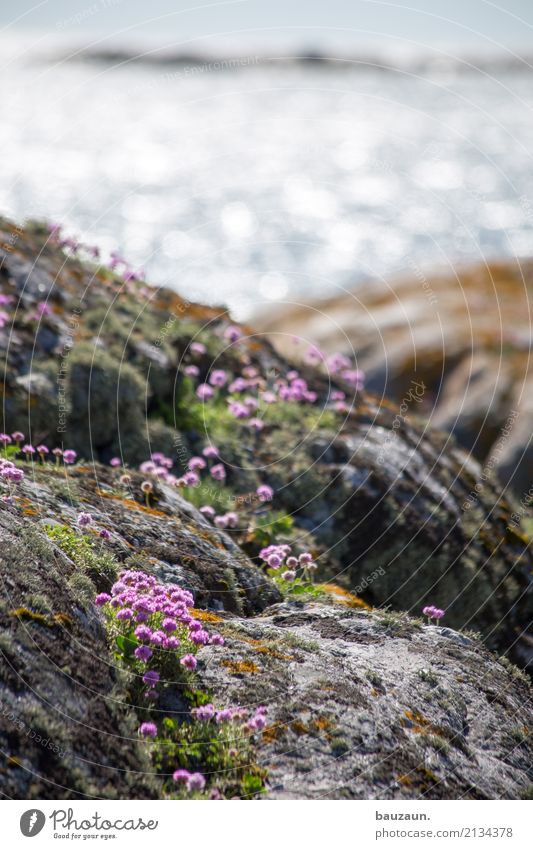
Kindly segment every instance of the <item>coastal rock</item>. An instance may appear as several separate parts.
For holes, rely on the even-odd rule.
[[[305,306],[276,308],[257,317],[257,328],[270,334],[276,347],[284,353],[293,352],[292,336],[310,338],[326,352],[355,350],[359,367],[366,372],[366,388],[402,403],[415,381],[424,383],[423,412],[433,427],[453,432],[462,446],[470,452],[521,499],[530,489],[533,476],[533,449],[530,438],[533,409],[533,372],[531,366],[531,299],[533,288],[533,263],[529,260],[507,260],[430,275],[413,265],[410,274],[392,283],[372,281],[349,292]]]
[[[331,390],[353,391],[340,380],[310,366],[299,366],[301,375],[316,394],[316,402],[303,407],[280,406],[253,439],[224,408],[213,415],[191,392],[182,366],[191,362],[189,343],[200,340],[204,348],[193,360],[203,381],[214,363],[231,375],[251,366],[272,382],[294,367],[294,362],[275,351],[262,334],[243,326],[240,344],[228,343],[225,336],[231,323],[226,311],[190,303],[168,289],[148,290],[141,296],[103,266],[95,266],[67,256],[59,246],[51,244],[47,231],[35,226],[22,231],[14,245],[2,255],[2,292],[9,295],[24,288],[19,269],[49,277],[47,309],[42,321],[58,338],[55,357],[34,345],[37,322],[20,310],[14,318],[14,330],[20,342],[14,351],[7,342],[4,355],[4,430],[30,432],[33,440],[71,445],[86,459],[108,462],[117,453],[127,465],[139,465],[154,450],[172,451],[180,468],[209,441],[219,446],[227,474],[227,485],[234,498],[251,501],[259,484],[269,484],[275,491],[274,507],[289,516],[315,548],[321,575],[353,589],[368,602],[418,613],[425,604],[436,603],[445,608],[447,625],[481,630],[490,647],[507,652],[522,666],[531,660],[531,552],[521,509],[511,497],[501,496],[498,482],[457,446],[454,439],[430,427],[422,417],[426,391],[411,388],[406,406],[359,390],[345,414],[333,411],[330,399]],[[33,392],[18,382],[34,373],[48,375],[46,390]],[[10,224],[4,221],[4,242],[9,242]],[[67,332],[71,340],[66,350],[61,346]],[[402,326],[390,339],[404,338]],[[66,409],[64,427],[59,414]]]

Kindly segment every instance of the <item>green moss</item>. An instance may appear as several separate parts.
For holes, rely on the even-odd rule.
[[[47,535],[74,563],[92,582],[98,591],[102,591],[110,587],[116,578],[119,566],[118,561],[101,547],[100,551],[95,550],[95,544],[87,537],[81,533],[73,530],[67,526],[46,526]]]

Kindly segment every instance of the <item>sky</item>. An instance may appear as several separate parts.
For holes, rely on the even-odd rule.
[[[0,33],[26,32],[69,34],[85,39],[99,37],[116,44],[152,39],[162,44],[204,46],[223,44],[279,46],[296,45],[319,49],[329,44],[351,49],[370,44],[403,47],[418,45],[431,47],[454,46],[458,48],[529,50],[533,47],[533,0],[502,0],[498,3],[487,0],[312,0],[176,0],[26,0],[3,0],[0,4]]]

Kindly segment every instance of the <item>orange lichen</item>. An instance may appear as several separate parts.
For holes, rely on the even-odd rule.
[[[226,659],[222,661],[222,665],[226,668],[233,674],[256,674],[262,671],[253,661],[234,661]]]
[[[369,610],[372,608],[369,605],[356,595],[341,587],[334,584],[325,583],[320,585],[321,590],[332,596],[332,600],[351,608],[357,608]]]
[[[191,613],[197,620],[209,622],[214,623],[218,623],[223,621],[223,619],[215,614],[208,611],[191,608]]]

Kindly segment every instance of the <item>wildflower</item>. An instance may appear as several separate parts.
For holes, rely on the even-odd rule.
[[[80,512],[77,518],[77,523],[79,527],[87,527],[92,523],[93,519],[91,514],[86,512]]]
[[[231,343],[235,343],[239,339],[242,337],[242,331],[236,326],[233,325],[226,328],[224,332],[224,338],[228,339]]]
[[[266,720],[263,714],[256,713],[255,715],[247,724],[248,729],[252,731],[259,731],[263,729],[266,724]]]
[[[220,369],[216,369],[211,372],[209,379],[209,383],[213,386],[219,388],[225,385],[227,381],[227,374],[225,370]]]
[[[296,569],[298,566],[298,560],[297,558],[293,556],[289,556],[287,559],[286,564],[290,569]]]
[[[103,528],[102,528],[99,533],[100,538],[107,540],[111,539],[111,534],[107,529]]]
[[[225,513],[225,517],[228,526],[233,528],[237,526],[239,521],[239,517],[237,513],[233,511]]]
[[[184,367],[184,374],[189,377],[197,377],[199,374],[199,369],[196,365],[192,364]]]
[[[248,387],[248,383],[243,377],[237,377],[228,387],[228,391],[233,394],[237,394],[245,391]]]
[[[22,432],[16,431],[11,434],[12,438],[17,444],[18,445],[25,439],[25,435]]]
[[[226,474],[224,466],[220,463],[213,466],[210,471],[211,475],[214,480],[221,481],[225,480]]]
[[[43,444],[41,444],[36,447],[36,450],[40,457],[42,463],[43,462],[44,464],[45,456],[49,454],[49,450],[47,446]]]
[[[219,455],[219,449],[213,445],[209,445],[204,448],[202,452],[203,456],[210,459],[213,458],[217,458]]]
[[[177,625],[176,621],[170,618],[165,618],[162,623],[162,627],[166,632],[171,633],[177,629]]]
[[[203,505],[205,506],[200,507],[198,511],[207,517],[212,518],[216,515],[216,512],[212,506],[208,505]]]
[[[445,615],[445,611],[436,607],[432,605],[424,607],[422,611],[423,615],[428,616],[428,624],[431,624],[432,619],[436,619],[438,623],[438,621]]]
[[[166,636],[164,632],[159,630],[157,630],[152,633],[150,640],[151,644],[155,646],[162,646],[166,640]]]
[[[15,467],[13,464],[8,466],[4,466],[1,471],[2,477],[3,477],[12,483],[20,483],[24,478],[24,471]]]
[[[141,485],[141,490],[145,495],[145,500],[148,507],[150,506],[150,495],[153,491],[153,484],[149,481],[143,481]]]
[[[189,346],[189,350],[194,354],[202,355],[206,353],[207,349],[203,343],[197,342],[192,342]]]
[[[136,658],[143,662],[147,662],[153,655],[153,651],[149,647],[145,645],[141,645],[135,649],[134,654]]]
[[[282,573],[282,577],[285,581],[290,582],[294,580],[296,576],[296,575],[295,571],[291,570],[286,570],[286,571]]]
[[[107,593],[103,592],[103,593],[98,594],[95,599],[95,604],[98,606],[102,606],[108,602],[109,600],[110,602],[111,596]]]
[[[192,486],[192,487],[196,486],[200,483],[200,479],[196,472],[192,471],[188,471],[183,475],[182,479],[186,486]]]
[[[194,671],[197,667],[197,661],[193,654],[186,654],[181,658],[180,663],[189,671]]]
[[[258,432],[262,431],[264,427],[264,423],[261,419],[257,418],[253,418],[249,420],[248,425],[253,431]]]
[[[305,355],[305,359],[308,363],[315,364],[324,360],[324,355],[320,349],[315,345],[311,345],[307,350]]]
[[[203,401],[208,400],[213,397],[214,393],[213,389],[209,385],[204,383],[199,385],[196,390],[196,394],[199,399]]]
[[[118,611],[117,614],[117,619],[121,620],[122,621],[132,619],[134,614],[132,609],[130,608],[122,608],[124,609]]]
[[[5,447],[12,442],[12,438],[7,434],[3,433],[1,434],[0,435],[0,444],[4,445],[4,447]]]
[[[154,722],[145,722],[140,725],[139,730],[139,734],[144,737],[151,737],[153,738],[157,736],[157,728]]]
[[[210,641],[209,641],[211,645],[224,646],[225,642],[223,637],[219,634],[214,634],[210,637]]]
[[[198,720],[203,721],[208,721],[215,716],[215,707],[211,704],[207,704],[191,710],[191,712]]]
[[[63,452],[63,459],[66,464],[73,464],[76,460],[77,456],[77,452],[71,449],[68,449]]]
[[[230,721],[233,717],[232,711],[229,709],[223,709],[216,712],[216,722],[220,724],[226,722]]]
[[[190,792],[197,791],[201,791],[205,788],[206,781],[204,777],[201,773],[193,773],[188,776],[187,782],[187,788]]]
[[[201,457],[197,457],[195,456],[190,459],[188,463],[188,469],[191,471],[198,471],[206,468],[206,461]]]
[[[256,493],[259,498],[259,500],[263,502],[270,501],[273,499],[274,491],[270,486],[264,484],[257,487]]]
[[[356,369],[346,369],[341,372],[341,376],[348,384],[352,385],[355,389],[359,390],[364,387],[364,383],[365,375],[363,371]]]
[[[135,635],[139,640],[146,641],[150,640],[152,634],[152,630],[148,626],[144,625],[139,625],[135,630]]]
[[[299,562],[301,566],[305,567],[312,563],[313,559],[312,555],[308,552],[305,552],[299,555]]]
[[[142,679],[144,683],[151,687],[155,687],[159,682],[160,676],[158,672],[154,670],[149,670],[145,672]]]
[[[331,373],[335,374],[342,369],[347,369],[350,367],[351,363],[350,359],[344,355],[340,353],[335,353],[327,359],[327,364]]]
[[[124,474],[120,476],[119,481],[122,485],[128,486],[131,482],[131,476],[128,474]]]
[[[60,462],[60,458],[62,457],[63,453],[62,449],[57,447],[52,450],[52,454],[55,456],[56,460],[56,466],[58,466]]]
[[[34,453],[35,453],[35,448],[30,444],[26,444],[22,447],[21,451],[26,455],[26,460],[29,461]]]
[[[122,463],[121,459],[118,457],[113,457],[110,461],[110,466],[114,468],[121,467]]]
[[[176,782],[180,782],[184,783],[188,781],[190,774],[188,770],[182,769],[178,769],[173,774],[173,780]]]
[[[227,528],[228,524],[227,520],[225,516],[216,516],[214,520],[214,523],[216,527],[220,529],[224,529]]]

